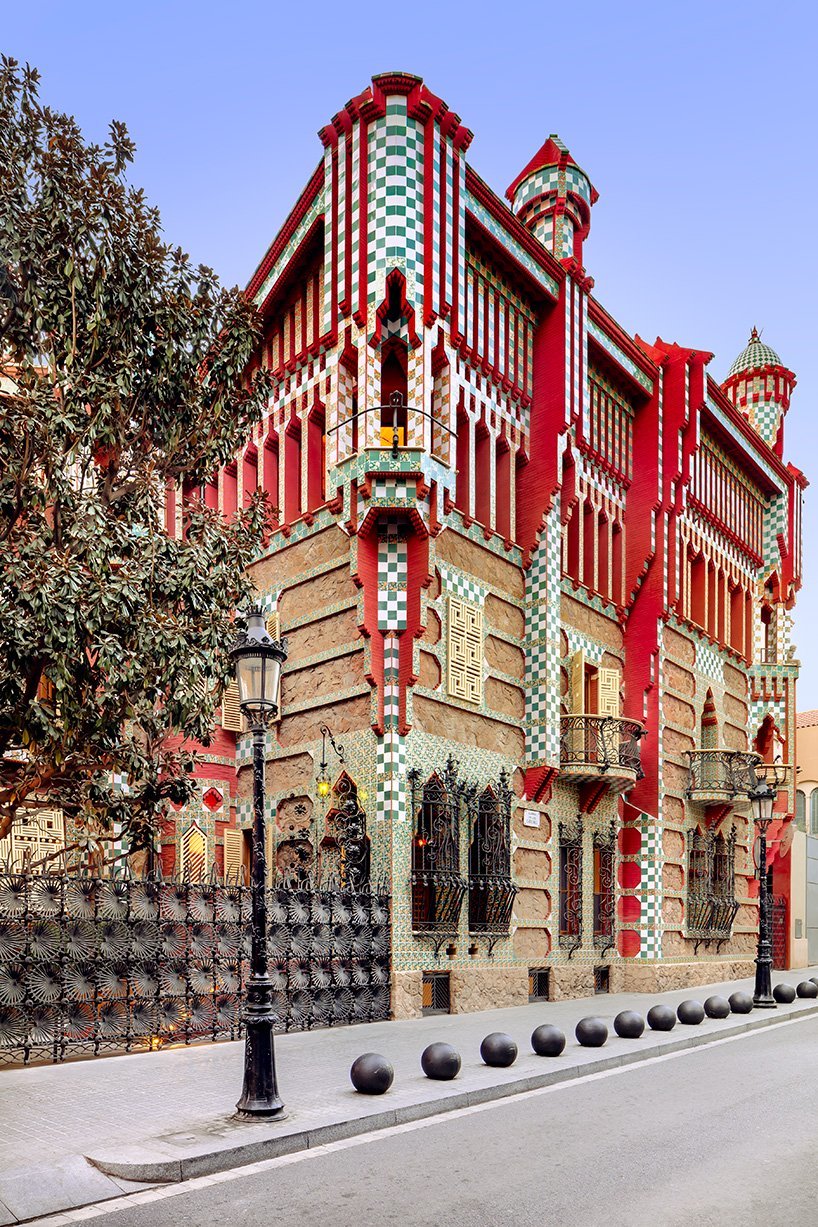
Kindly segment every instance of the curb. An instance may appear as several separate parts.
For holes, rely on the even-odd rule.
[[[359,1135],[493,1101],[617,1068],[636,1064],[659,1056],[713,1044],[725,1038],[743,1035],[777,1024],[798,1021],[818,1014],[818,1002],[809,1006],[793,1006],[785,1013],[774,1012],[715,1031],[697,1034],[564,1068],[526,1075],[512,1081],[485,1086],[438,1098],[287,1133],[278,1132],[277,1124],[242,1123],[240,1127],[247,1131],[240,1143],[230,1139],[188,1137],[188,1145],[172,1145],[157,1139],[85,1157],[89,1163],[109,1177],[136,1182],[155,1183],[181,1182]],[[234,1118],[226,1117],[221,1123],[232,1126]]]

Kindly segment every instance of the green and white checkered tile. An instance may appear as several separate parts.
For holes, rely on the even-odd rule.
[[[476,578],[447,565],[441,563],[439,566],[443,595],[451,595],[482,607],[485,601],[486,589]]]

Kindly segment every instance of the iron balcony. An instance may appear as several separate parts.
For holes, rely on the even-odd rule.
[[[622,789],[642,778],[640,742],[646,731],[640,721],[606,715],[569,714],[561,716],[561,736],[560,753],[561,773],[579,782],[588,782],[604,777],[613,789]]]
[[[730,800],[740,794],[746,795],[754,785],[756,768],[762,761],[760,756],[754,752],[725,749],[703,749],[685,752],[688,760],[688,782],[686,794],[690,800],[704,802]]]

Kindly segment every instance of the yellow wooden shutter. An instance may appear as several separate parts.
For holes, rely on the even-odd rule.
[[[231,883],[237,883],[241,881],[241,871],[243,860],[244,837],[241,829],[229,828],[224,830],[224,878]]]
[[[570,686],[570,714],[583,714],[585,704],[585,653],[580,649],[574,653],[570,660],[569,672]]]
[[[266,622],[266,628],[268,633],[273,640],[279,640],[281,636],[280,627],[280,616],[278,611],[274,611],[268,615]]]
[[[466,702],[479,705],[482,699],[483,643],[483,610],[477,605],[453,596],[448,597],[448,675],[447,688],[449,694]]]
[[[239,695],[238,684],[234,681],[227,686],[222,699],[221,722],[223,728],[228,731],[239,733],[243,732],[243,719],[239,703]]]
[[[620,713],[620,685],[621,675],[619,669],[607,668],[598,668],[598,715],[618,717]]]

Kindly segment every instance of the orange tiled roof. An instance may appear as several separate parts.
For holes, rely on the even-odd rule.
[[[805,727],[810,727],[818,725],[818,709],[813,709],[808,711],[796,714],[796,727],[800,728]]]

